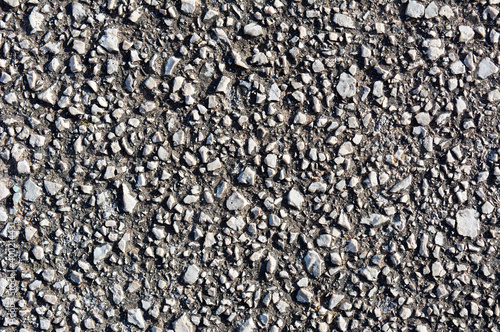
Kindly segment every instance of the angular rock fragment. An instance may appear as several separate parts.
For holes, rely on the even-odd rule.
[[[313,250],[309,250],[304,258],[304,261],[307,271],[316,278],[318,277],[323,273],[324,269],[324,264],[323,260],[319,254],[315,251]]]
[[[110,253],[112,249],[112,248],[109,244],[105,244],[105,245],[98,247],[95,248],[93,254],[93,261],[95,265],[96,265],[106,258]]]
[[[46,180],[44,182],[44,186],[47,193],[52,196],[56,195],[63,187],[64,186],[60,184]]]
[[[134,309],[129,309],[127,312],[127,322],[136,326],[141,329],[145,329],[146,327],[146,323],[143,317],[143,314],[141,309],[136,308]]]
[[[347,73],[342,73],[340,76],[336,89],[339,95],[343,98],[350,98],[356,95],[356,80],[354,77]]]
[[[478,213],[473,209],[464,209],[457,212],[456,219],[456,227],[458,234],[467,237],[474,238],[478,236],[480,229],[480,223],[478,217],[477,219]]]
[[[296,300],[300,303],[311,303],[313,299],[314,296],[312,292],[306,289],[304,289],[300,288],[296,296]]]
[[[378,268],[369,266],[362,269],[361,268],[360,275],[364,277],[369,281],[376,281],[380,272],[380,271]]]
[[[44,91],[38,94],[37,97],[40,100],[49,104],[54,105],[56,104],[57,100],[56,89],[57,91],[57,84],[53,84],[53,85]]]
[[[42,195],[42,189],[35,183],[30,179],[27,179],[24,184],[23,199],[30,202],[34,202],[36,199]]]
[[[423,17],[425,12],[425,9],[424,5],[417,1],[410,0],[408,3],[406,10],[406,15],[412,18],[419,18]]]
[[[297,189],[293,188],[289,191],[289,192],[287,196],[288,202],[289,205],[295,208],[300,210],[301,209],[304,202],[304,198],[303,196]]]
[[[43,30],[41,29],[45,19],[44,15],[37,11],[38,10],[33,9],[31,13],[28,18],[29,20],[30,25],[32,29],[32,32],[39,32]]]
[[[174,332],[195,332],[195,327],[191,322],[187,314],[182,314],[173,324]]]
[[[370,215],[362,218],[360,222],[362,223],[360,224],[368,225],[374,227],[378,227],[385,224],[390,221],[388,217],[378,214],[372,214]]]
[[[351,142],[344,142],[340,147],[338,153],[340,156],[344,156],[352,154],[354,150]]]
[[[115,28],[109,28],[105,30],[104,29],[104,34],[99,40],[99,44],[109,52],[119,52],[119,37],[118,39],[119,30]]]
[[[226,204],[227,209],[231,211],[241,210],[245,208],[249,203],[244,196],[237,192],[233,192],[233,194],[227,199]]]
[[[355,29],[355,27],[354,20],[350,17],[346,15],[338,13],[335,13],[333,17],[333,22],[337,25],[341,27],[353,29]]]
[[[11,194],[9,189],[8,188],[4,183],[0,182],[0,203],[3,199],[7,198]]]
[[[477,76],[482,79],[485,79],[494,74],[498,72],[498,68],[492,61],[489,57],[485,57],[479,64],[478,67]]]
[[[230,82],[231,82],[230,78],[226,77],[227,76],[222,76],[216,89],[217,92],[221,92],[225,94],[227,94],[229,91]]]
[[[412,184],[412,176],[410,175],[408,176],[396,184],[391,188],[391,192],[394,193],[398,193],[405,190],[406,189]]]
[[[126,183],[122,183],[122,202],[124,211],[128,213],[132,213],[135,207],[138,202],[136,198],[136,195],[131,191],[130,186],[130,185]]]
[[[199,276],[200,272],[200,270],[197,265],[191,264],[193,265],[189,265],[186,271],[185,271],[183,279],[185,283],[190,285],[194,284],[197,280]]]
[[[238,182],[242,184],[250,185],[251,186],[255,184],[255,180],[256,172],[252,169],[250,167],[246,167],[240,174],[238,177]]]

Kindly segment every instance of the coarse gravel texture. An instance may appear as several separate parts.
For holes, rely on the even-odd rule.
[[[500,0],[438,1],[239,0],[230,2],[209,0],[110,0],[104,1],[0,0],[0,331],[409,331],[498,331],[500,327],[499,241],[500,193],[500,80]]]

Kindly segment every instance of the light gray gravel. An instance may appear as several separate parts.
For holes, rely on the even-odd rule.
[[[0,323],[0,331],[321,331],[498,331],[500,315],[499,281],[500,155],[500,52],[500,0],[461,1],[425,0],[378,1],[285,0],[197,1],[119,0],[93,1],[0,0]]]

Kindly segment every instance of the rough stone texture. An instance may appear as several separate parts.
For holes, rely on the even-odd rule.
[[[456,221],[456,227],[457,233],[463,236],[473,238],[477,237],[479,233],[480,229],[480,223],[477,217],[478,214],[476,210],[472,209],[465,209],[457,212]]]
[[[499,0],[465,1],[412,0],[398,1],[282,1],[119,0],[87,1],[0,0],[0,240],[0,329],[7,331],[323,331],[497,331],[500,314],[499,252],[500,114]],[[15,270],[15,300],[10,300],[11,274]],[[6,320],[11,303],[15,306],[15,321]]]
[[[408,3],[406,10],[406,15],[412,18],[420,18],[424,16],[425,10],[425,8],[423,4],[417,1],[410,0]]]
[[[181,315],[178,319],[174,321],[173,326],[175,332],[194,332],[196,331],[195,327],[191,322],[186,314]]]
[[[200,269],[195,265],[189,265],[185,273],[183,278],[185,283],[190,285],[194,284],[197,280],[200,273]]]
[[[34,182],[30,179],[28,179],[24,184],[23,199],[30,202],[33,202],[42,195],[42,189]]]

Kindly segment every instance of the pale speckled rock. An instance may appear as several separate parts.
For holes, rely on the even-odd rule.
[[[324,271],[324,264],[323,260],[319,254],[315,251],[313,250],[309,250],[304,258],[304,261],[307,271],[316,278],[320,276],[321,276]]]
[[[244,34],[252,37],[256,37],[262,35],[264,32],[263,28],[259,25],[256,23],[248,23],[244,28]]]
[[[300,191],[294,188],[292,188],[289,192],[287,196],[288,202],[289,205],[295,208],[300,210],[301,209],[304,202],[304,198]]]
[[[173,326],[174,332],[195,332],[195,327],[191,322],[187,314],[182,314],[178,319],[174,321]]]
[[[458,234],[467,237],[474,238],[478,236],[480,229],[480,223],[478,218],[478,213],[473,209],[464,209],[457,212],[456,219],[456,227]]]
[[[338,13],[335,13],[333,17],[333,22],[337,25],[341,27],[353,29],[355,29],[355,27],[354,20],[350,17],[346,15]]]
[[[138,202],[136,198],[136,195],[132,192],[129,184],[123,182],[122,187],[122,202],[124,211],[128,213],[132,213],[134,210]]]
[[[42,195],[42,189],[34,182],[30,179],[28,179],[24,184],[23,199],[27,201],[33,202]]]
[[[406,10],[406,15],[412,18],[419,18],[423,17],[425,12],[425,9],[424,5],[417,1],[410,0],[408,3]]]
[[[189,265],[184,274],[184,275],[183,279],[186,284],[191,285],[195,283],[199,277],[200,271],[199,267],[193,264]]]
[[[233,211],[244,209],[249,203],[245,197],[241,194],[237,192],[233,192],[233,194],[228,198],[226,202],[226,206],[228,210]]]
[[[104,32],[103,36],[99,39],[99,44],[108,51],[111,52],[119,52],[119,40],[118,33],[119,35],[119,30],[115,28],[109,28],[104,31]]]
[[[141,309],[136,308],[134,309],[129,309],[127,312],[127,322],[136,326],[141,329],[145,329],[146,327],[146,323],[143,317],[143,314]]]

